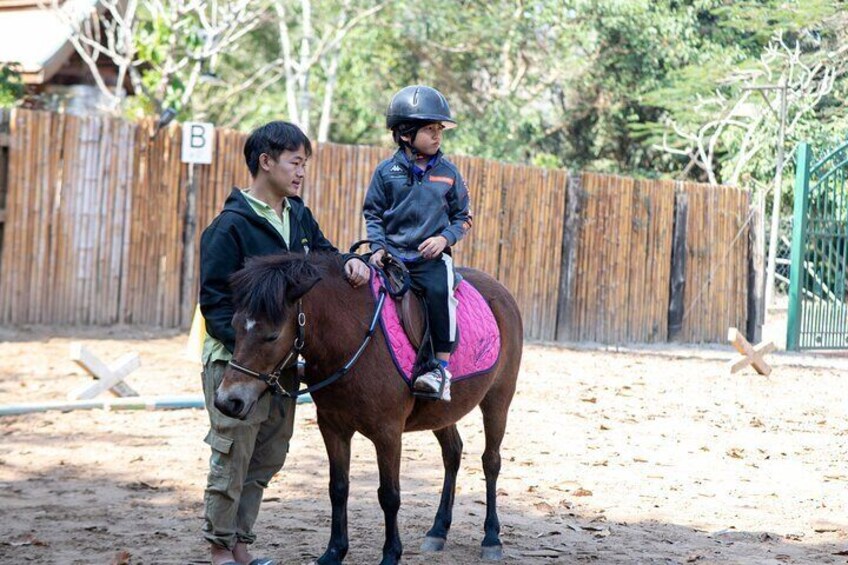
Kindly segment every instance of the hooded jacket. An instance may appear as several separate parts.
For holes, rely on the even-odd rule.
[[[231,324],[234,311],[229,283],[230,276],[242,268],[248,258],[285,252],[326,251],[339,252],[325,237],[311,212],[299,197],[288,197],[291,206],[289,247],[275,228],[253,210],[240,189],[234,188],[226,200],[222,211],[202,233],[200,248],[200,307],[206,322],[207,333],[221,342],[232,354],[235,346],[235,332]],[[348,253],[346,260],[354,255]]]
[[[376,168],[366,195],[363,210],[367,228],[368,239],[373,242],[372,249],[385,248],[389,252],[403,260],[412,261],[421,257],[417,246],[430,237],[441,235],[447,240],[449,246],[455,245],[471,227],[472,216],[470,211],[467,187],[457,168],[439,152],[424,173],[416,172],[403,151],[399,149],[392,158],[384,161]]]

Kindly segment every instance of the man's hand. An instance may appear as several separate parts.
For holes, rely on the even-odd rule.
[[[432,259],[438,257],[447,246],[448,242],[444,236],[439,235],[426,239],[418,248],[418,250],[425,259]]]
[[[359,259],[354,258],[347,261],[344,266],[346,277],[348,281],[354,288],[358,287],[367,282],[370,278],[370,270],[365,262]]]
[[[370,263],[375,266],[382,268],[383,266],[383,258],[385,254],[385,249],[379,249],[373,253],[370,258]]]

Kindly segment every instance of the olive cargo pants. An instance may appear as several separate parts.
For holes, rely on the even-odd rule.
[[[293,429],[296,400],[266,393],[262,395],[249,417],[243,421],[227,417],[214,407],[214,394],[222,379],[227,362],[213,361],[205,364],[202,376],[206,408],[210,419],[210,429],[205,439],[211,450],[208,479],[204,497],[204,537],[209,542],[232,549],[237,542],[252,543],[256,540],[253,527],[258,514],[264,491],[272,477],[281,469],[285,461]],[[296,368],[285,370],[281,382],[290,391],[295,384]]]

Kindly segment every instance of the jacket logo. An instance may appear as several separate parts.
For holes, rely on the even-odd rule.
[[[390,168],[390,172],[402,172],[402,168],[399,165],[395,164]]]
[[[430,181],[435,182],[440,182],[448,184],[449,186],[453,186],[454,184],[454,179],[450,177],[447,177],[431,175],[429,178]]]

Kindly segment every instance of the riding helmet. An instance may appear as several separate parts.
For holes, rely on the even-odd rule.
[[[437,90],[431,87],[422,85],[412,85],[402,89],[394,95],[386,111],[386,125],[388,129],[393,129],[401,123],[410,122],[428,123],[433,122],[440,122],[448,129],[456,126],[456,122],[452,117],[449,105],[445,97]]]

